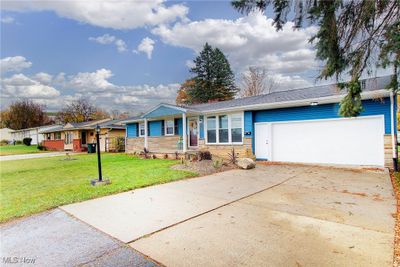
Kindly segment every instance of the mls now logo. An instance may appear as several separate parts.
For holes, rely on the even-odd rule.
[[[15,264],[19,263],[26,264],[35,264],[36,259],[23,257],[2,257],[1,262],[4,264]]]

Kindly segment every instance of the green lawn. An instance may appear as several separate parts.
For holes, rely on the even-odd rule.
[[[46,158],[0,162],[1,199],[0,204],[0,223],[13,218],[32,214],[62,205],[81,201],[128,190],[146,186],[195,176],[195,173],[173,170],[169,168],[178,161],[155,159],[142,159],[124,154],[102,154],[103,176],[111,179],[112,185],[94,187],[90,185],[90,180],[97,177],[97,162],[95,154],[73,156],[74,160],[65,160],[65,156]]]
[[[36,145],[27,146],[25,145],[6,145],[4,146],[0,146],[0,156],[12,155],[23,154],[36,153],[47,152],[45,151],[38,150]]]

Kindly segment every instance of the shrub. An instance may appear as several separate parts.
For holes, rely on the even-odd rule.
[[[0,146],[8,145],[9,143],[9,141],[4,139],[0,141]]]
[[[206,150],[204,151],[199,151],[198,153],[198,157],[200,161],[203,160],[212,160],[212,156],[210,152]]]
[[[32,141],[32,138],[24,138],[23,140],[23,144],[27,145],[25,146],[30,146]]]
[[[15,141],[16,146],[17,145],[20,145],[24,143],[20,140],[19,140]]]
[[[237,162],[238,157],[238,153],[236,153],[234,147],[232,147],[232,149],[230,153],[228,153],[229,162],[233,164],[236,164]]]
[[[48,149],[46,147],[41,144],[40,143],[37,147],[37,149],[42,150],[40,151],[45,151]]]
[[[125,151],[125,138],[123,137],[117,137],[116,142],[116,152],[121,152]]]

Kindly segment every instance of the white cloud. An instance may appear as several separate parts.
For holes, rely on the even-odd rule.
[[[7,16],[6,17],[2,17],[1,19],[1,23],[8,24],[14,23],[15,19],[13,17]]]
[[[158,35],[164,43],[180,47],[184,47],[192,49],[197,53],[200,51],[206,42],[221,49],[228,57],[233,67],[237,72],[241,72],[249,66],[257,65],[264,66],[270,71],[278,73],[296,73],[305,71],[316,68],[315,53],[308,41],[311,35],[316,31],[315,26],[293,31],[293,23],[289,22],[285,24],[282,31],[277,32],[272,25],[272,20],[261,13],[256,12],[246,16],[235,20],[213,19],[207,19],[199,21],[177,23],[173,26],[162,25],[152,30],[152,33]]]
[[[44,72],[39,72],[41,73],[38,73],[34,75],[34,79],[40,82],[41,83],[46,84],[50,84],[52,81],[52,77],[53,79],[52,75],[49,74]]]
[[[134,96],[123,95],[123,96],[115,98],[114,101],[114,103],[119,104],[129,104],[136,103],[140,101],[140,99]]]
[[[103,91],[116,88],[116,86],[107,80],[113,76],[112,71],[104,68],[98,70],[94,72],[83,72],[69,77],[68,86],[75,89],[79,91],[90,92]]]
[[[151,60],[153,50],[154,48],[155,41],[150,38],[146,37],[147,38],[142,39],[141,43],[138,45],[137,50],[133,50],[134,53],[137,53],[142,52],[146,54],[149,60],[150,58]]]
[[[195,67],[195,65],[193,61],[194,60],[186,60],[185,64],[189,69],[193,69],[191,68]]]
[[[1,81],[2,89],[2,96],[10,97],[14,98],[23,97],[38,99],[39,98],[46,98],[44,99],[58,97],[61,93],[53,87],[43,84],[36,80],[31,79],[23,74],[14,74],[12,77],[6,78]]]
[[[141,85],[117,85],[108,80],[113,76],[112,71],[104,68],[91,72],[83,72],[72,75],[67,75],[63,72],[53,75],[47,73],[41,72],[29,77],[23,74],[16,74],[0,80],[0,95],[2,106],[6,106],[12,102],[23,97],[30,98],[38,103],[46,105],[47,109],[53,111],[60,110],[65,104],[80,98],[84,97],[97,106],[106,110],[116,109],[136,113],[141,112],[161,102],[174,103],[176,93],[180,86],[179,84]]]
[[[117,0],[96,0],[74,1],[53,1],[31,0],[19,0],[17,1],[6,1],[2,2],[2,9],[14,11],[53,11],[61,17],[72,19],[80,22],[102,27],[106,28],[121,29],[132,29],[148,25],[152,26],[175,21],[179,19],[185,20],[189,9],[184,4],[176,4],[168,6],[163,5],[164,0],[127,0],[123,1]]]
[[[9,72],[17,72],[22,70],[23,69],[31,67],[32,63],[26,60],[26,58],[22,56],[16,56],[12,57],[7,57],[0,60],[0,69],[2,73]]]
[[[94,41],[100,44],[111,44],[115,42],[116,38],[117,37],[108,34],[104,34],[104,35],[96,37],[89,37],[90,42],[91,41]]]
[[[127,51],[127,46],[125,42],[121,39],[118,39],[114,36],[108,34],[104,34],[104,35],[96,37],[89,37],[89,40],[92,41],[96,42],[100,44],[106,45],[110,44],[114,44],[117,48],[118,52],[123,52]]]
[[[289,76],[284,75],[280,74],[274,74],[276,75],[272,75],[272,77],[276,85],[276,86],[274,90],[277,91],[284,91],[292,89],[310,87],[308,86],[313,86],[313,84],[302,77],[297,75]]]
[[[125,42],[123,40],[119,39],[117,40],[116,40],[115,44],[117,47],[118,52],[123,52],[127,51],[127,47]]]

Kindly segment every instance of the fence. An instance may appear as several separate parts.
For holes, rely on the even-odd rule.
[[[125,137],[106,137],[105,142],[105,151],[108,152],[124,152],[125,150]]]

